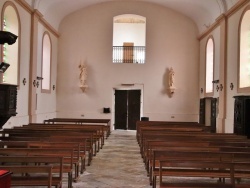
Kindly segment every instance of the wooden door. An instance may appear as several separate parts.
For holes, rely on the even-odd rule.
[[[122,129],[126,130],[127,128],[127,90],[115,90],[115,129]]]
[[[216,121],[217,109],[216,111],[217,105],[217,98],[212,98],[211,101],[211,132],[216,133]]]
[[[141,90],[129,90],[128,93],[128,130],[136,130],[136,121],[140,120],[140,104]]]
[[[205,124],[205,98],[201,98],[200,100],[200,104],[199,119],[199,123],[201,124]]]
[[[139,90],[115,90],[115,129],[134,130],[136,130],[136,121],[141,119],[140,118],[140,104],[141,91]]]
[[[133,63],[133,51],[134,43],[128,42],[124,42],[123,45],[123,63]]]

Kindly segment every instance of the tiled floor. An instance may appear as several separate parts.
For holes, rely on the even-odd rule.
[[[104,147],[100,151],[93,159],[91,166],[87,166],[85,172],[80,176],[79,181],[73,184],[73,188],[150,188],[149,182],[140,153],[139,152],[139,147],[135,135],[135,131],[127,131],[117,130],[112,132],[109,138],[105,142]],[[63,188],[67,187],[65,182],[65,186]]]

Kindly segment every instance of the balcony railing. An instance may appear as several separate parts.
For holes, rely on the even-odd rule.
[[[129,63],[140,64],[144,64],[145,62],[145,46],[113,46],[113,63]]]

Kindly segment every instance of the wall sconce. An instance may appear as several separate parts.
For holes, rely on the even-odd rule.
[[[27,82],[25,77],[22,82],[23,82],[23,85],[26,85]]]
[[[219,83],[219,80],[213,80],[212,83],[215,84]]]
[[[54,84],[52,88],[53,88],[54,91],[55,89],[55,85]]]
[[[43,78],[41,77],[36,76],[38,77],[35,79],[39,80],[43,80]]]
[[[220,91],[224,90],[223,89],[223,85],[221,83],[220,85]]]
[[[37,89],[39,86],[39,81],[37,81],[36,83]]]
[[[216,86],[216,91],[218,92],[220,88],[219,89],[219,85]]]
[[[230,88],[232,91],[234,87],[233,83],[230,83]]]
[[[110,108],[105,108],[104,106],[103,111],[103,113],[110,113]]]
[[[202,89],[201,87],[200,92],[203,93],[203,88]]]
[[[33,81],[33,86],[36,87],[36,80]]]

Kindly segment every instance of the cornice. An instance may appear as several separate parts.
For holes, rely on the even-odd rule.
[[[28,12],[31,14],[33,14],[38,17],[40,23],[46,27],[51,33],[57,37],[59,37],[60,36],[57,30],[52,27],[43,17],[43,14],[36,9],[34,9],[24,0],[15,0],[15,2],[16,2]]]
[[[235,5],[228,10],[225,14],[221,14],[211,26],[198,37],[198,40],[201,40],[211,33],[214,29],[220,25],[221,21],[225,20],[223,19],[227,19],[231,16],[241,8],[248,3],[250,3],[250,0],[239,0]]]

